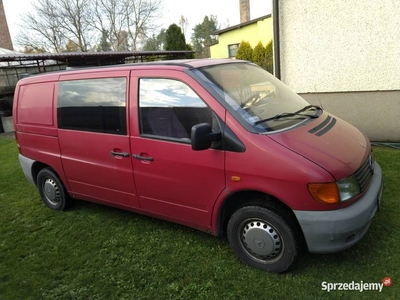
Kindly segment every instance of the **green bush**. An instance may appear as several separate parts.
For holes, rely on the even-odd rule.
[[[273,74],[273,44],[272,40],[266,45],[265,49],[266,65],[266,70],[272,74]]]
[[[238,59],[252,61],[253,55],[253,50],[249,42],[242,41],[240,44],[238,49],[236,53],[236,59]]]
[[[252,57],[252,61],[264,69],[266,69],[267,64],[266,57],[266,50],[261,41],[259,41],[259,42],[255,47],[253,51]]]
[[[185,58],[190,59],[194,59],[195,57],[194,53],[190,53],[192,54],[187,54],[186,53]],[[186,50],[193,51],[193,47],[189,44],[186,44]]]
[[[258,65],[272,74],[273,74],[273,53],[272,40],[264,47],[261,41],[256,45],[253,51],[252,61],[256,64]]]
[[[166,31],[166,41],[165,50],[169,51],[176,50],[186,50],[186,44],[185,37],[182,32],[180,27],[175,24],[171,24],[167,30]]]
[[[253,62],[269,72],[273,75],[273,53],[272,40],[264,47],[261,41],[257,44],[253,50],[249,42],[243,41],[240,44],[238,49],[236,53],[236,59],[247,60]]]

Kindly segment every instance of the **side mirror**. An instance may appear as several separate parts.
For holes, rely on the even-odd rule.
[[[203,123],[195,125],[194,125],[191,130],[191,141],[192,149],[195,150],[203,150],[208,149],[210,148],[213,141],[217,141],[221,140],[221,133],[219,132],[213,132],[212,129],[211,125],[207,123]]]

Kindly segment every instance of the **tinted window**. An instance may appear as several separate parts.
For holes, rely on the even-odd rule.
[[[197,124],[204,123],[212,124],[212,111],[192,89],[184,83],[178,80],[158,78],[141,78],[139,85],[139,99],[141,130],[141,134],[152,135],[162,137],[175,138],[189,141],[192,126]]]
[[[102,78],[98,79],[92,79],[65,81],[59,83],[58,100],[58,128],[118,134],[124,135],[127,133],[126,128],[126,78]]]

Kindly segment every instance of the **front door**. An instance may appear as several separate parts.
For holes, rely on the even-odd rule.
[[[131,137],[131,150],[133,157],[134,175],[140,203],[142,209],[174,219],[204,226],[210,226],[212,209],[216,200],[225,187],[225,178],[224,171],[225,151],[211,149],[200,151],[192,150],[190,142],[190,132],[193,125],[202,123],[216,124],[213,111],[193,89],[187,82],[193,79],[181,73],[171,76],[169,71],[168,76],[158,72],[158,77],[151,76],[147,77],[141,72],[142,77],[132,77],[131,94],[138,95],[137,103],[138,109],[134,109],[131,116],[136,122],[136,134]]]
[[[59,140],[64,170],[72,193],[78,198],[86,199],[127,208],[139,206],[133,176],[127,122],[127,101],[128,71],[123,72],[115,72],[96,74],[87,74],[85,78],[76,80],[72,77],[67,75],[62,77],[58,89],[58,114]]]

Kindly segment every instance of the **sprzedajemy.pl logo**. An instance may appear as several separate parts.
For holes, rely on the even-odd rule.
[[[377,291],[382,292],[383,286],[387,287],[391,285],[392,281],[390,277],[384,277],[381,283],[372,283],[362,282],[364,281],[357,282],[353,281],[345,283],[334,283],[323,281],[321,284],[321,289],[328,292],[335,291],[357,291],[361,292],[366,291]]]

